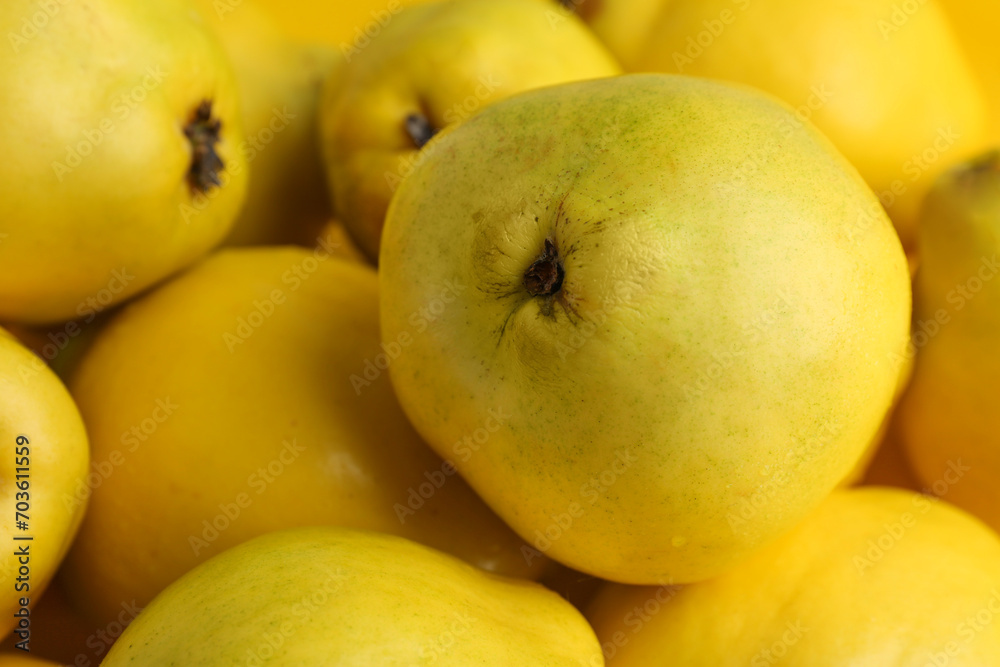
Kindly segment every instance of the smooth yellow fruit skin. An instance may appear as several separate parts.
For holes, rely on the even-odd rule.
[[[445,554],[395,536],[335,528],[309,528],[268,534],[228,551],[199,566],[160,594],[126,631],[101,665],[202,665],[206,667],[239,664],[262,655],[272,666],[331,665],[403,665],[584,667],[603,664],[593,630],[570,604],[538,584],[491,575]]]
[[[959,41],[972,67],[984,89],[988,103],[988,116],[989,140],[994,147],[1000,146],[1000,69],[997,65],[1000,61],[1000,43],[997,39],[997,31],[1000,27],[1000,4],[992,0],[940,0],[940,4],[950,19]]]
[[[267,10],[274,24],[296,40],[317,43],[322,43],[337,47],[343,53],[350,52],[352,48],[364,49],[377,36],[388,23],[395,20],[404,8],[435,3],[439,0],[324,0],[318,4],[315,0],[242,0],[239,6],[228,8],[223,6],[224,10],[237,11],[241,8],[252,4]],[[554,0],[534,0],[538,2],[551,2]]]
[[[914,289],[915,327],[912,345],[899,354],[916,356],[914,376],[896,415],[896,423],[918,478],[937,493],[1000,529],[1000,421],[995,404],[995,380],[1000,370],[1000,279],[996,278],[1000,270],[1000,151],[962,166],[942,176],[926,201],[921,223],[922,262]]]
[[[316,247],[330,248],[332,253],[341,258],[360,263],[367,263],[367,259],[354,243],[349,234],[342,224],[335,220],[331,220],[321,230],[317,238]]]
[[[627,71],[635,71],[634,65],[642,53],[649,35],[664,7],[671,0],[573,0],[573,11],[581,16]],[[561,0],[549,0],[555,4]]]
[[[609,585],[590,606],[587,614],[601,641],[609,667],[663,667],[675,665],[690,667],[782,666],[787,667],[919,667],[944,664],[950,667],[995,665],[1000,661],[1000,624],[994,622],[1000,612],[1000,538],[972,516],[932,498],[900,490],[871,487],[834,493],[795,531],[745,563],[711,581],[680,588],[643,588]]]
[[[347,52],[352,46],[363,46],[386,25],[397,17],[403,8],[429,3],[433,0],[325,0],[319,3],[314,0],[243,0],[248,3],[253,2],[269,11],[275,23],[291,36],[301,41],[327,43]]]
[[[714,576],[789,529],[846,477],[879,427],[893,397],[900,368],[889,358],[906,344],[910,318],[910,287],[906,260],[890,222],[860,177],[812,126],[798,125],[788,109],[755,91],[689,77],[633,75],[535,90],[490,107],[432,142],[420,167],[404,182],[389,212],[380,265],[383,342],[411,334],[414,341],[389,369],[401,403],[419,432],[443,456],[451,459],[489,505],[539,550],[580,571],[626,583],[690,582]],[[548,239],[564,259],[564,280],[555,301],[529,297],[523,274],[540,256]],[[511,416],[476,449],[457,444],[483,426],[490,408]],[[434,315],[421,334],[413,317],[427,309]],[[450,302],[449,283],[465,288]],[[747,159],[767,155],[753,170]]]
[[[888,439],[894,437],[891,432],[891,425],[895,410],[912,377],[914,362],[912,357],[904,356],[894,362],[898,365],[898,376],[892,405],[885,415],[874,437],[850,474],[846,477],[842,486],[852,486],[862,481]]]
[[[0,319],[44,323],[77,318],[88,308],[87,300],[99,298],[102,307],[124,300],[199,258],[225,236],[243,202],[248,167],[237,148],[244,140],[235,81],[223,51],[187,0],[95,0],[62,3],[36,36],[0,50],[0,141],[5,157],[0,164]],[[183,130],[202,101],[211,100],[214,117],[222,120],[221,142],[215,147],[226,167],[220,176],[223,186],[210,189],[207,197],[193,190],[186,177],[192,161],[192,147]],[[21,34],[24,20],[42,10],[31,0],[10,0],[0,3],[0,33]]]
[[[920,1],[919,10],[900,19],[898,0],[834,0],[826,2],[804,2],[798,0],[663,0],[644,32],[631,36],[634,55],[618,54],[627,71],[653,71],[715,78],[747,84],[775,95],[797,109],[827,135],[881,197],[905,245],[913,244],[920,201],[941,170],[985,148],[985,101],[960,46],[936,0]],[[645,7],[648,1],[605,0],[605,6]],[[591,23],[598,32],[605,28],[599,15],[612,9],[598,9]],[[624,40],[611,28],[606,44]]]
[[[19,601],[22,596],[34,601],[40,596],[68,550],[82,518],[86,504],[71,502],[71,493],[87,477],[89,457],[87,435],[79,413],[65,387],[48,367],[4,329],[0,329],[0,440],[3,444],[4,454],[0,463],[0,502],[5,509],[0,525],[0,537],[6,546],[0,564],[0,584],[3,596],[0,600],[0,636],[6,635],[18,620],[13,615],[20,607]],[[28,531],[17,529],[15,513],[18,502],[27,502]],[[28,448],[28,489],[18,488],[18,474],[23,474],[22,446]],[[29,557],[27,582],[18,570],[22,564],[14,553],[27,545]],[[32,541],[14,541],[17,536],[32,536]],[[28,589],[15,590],[26,583]]]
[[[354,385],[366,374],[366,362],[380,363],[377,280],[374,270],[315,251],[292,248],[224,250],[120,312],[103,330],[82,361],[71,384],[91,434],[94,460],[113,469],[93,492],[91,506],[65,568],[67,589],[77,606],[101,626],[118,613],[123,599],[144,605],[169,583],[211,555],[268,531],[297,526],[334,524],[396,533],[445,550],[487,569],[532,576],[541,566],[528,567],[519,552],[522,542],[479,500],[457,474],[445,475],[442,462],[410,427],[384,374],[367,385]],[[205,523],[222,525],[215,540]]]
[[[575,15],[555,11],[549,4],[535,0],[459,0],[403,10],[365,49],[347,54],[348,64],[340,76],[331,78],[326,88],[321,113],[323,149],[336,212],[370,260],[376,262],[386,210],[399,183],[422,157],[404,126],[407,115],[423,113],[435,129],[451,126],[486,106],[519,92],[564,82],[612,76],[621,73],[615,60]]]
[[[300,44],[291,40],[275,25],[267,12],[250,3],[228,11],[229,5],[211,0],[198,0],[198,6],[207,23],[219,37],[233,64],[240,90],[241,106],[247,140],[240,148],[251,166],[247,197],[244,207],[225,241],[226,245],[277,245],[289,243],[311,246],[332,213],[319,149],[318,122],[319,97],[323,82],[344,61],[339,52],[329,46]]]
[[[0,655],[0,667],[60,667],[57,663],[26,656],[14,655]]]

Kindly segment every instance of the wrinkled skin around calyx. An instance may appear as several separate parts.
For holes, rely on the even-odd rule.
[[[906,344],[910,311],[909,275],[899,239],[871,191],[821,134],[760,93],[687,77],[639,75],[552,87],[498,103],[433,141],[422,164],[403,184],[389,212],[380,267],[383,343],[409,341],[389,370],[401,403],[417,429],[535,549],[579,570],[609,579],[635,583],[691,582],[713,576],[794,525],[846,476],[871,441],[891,401],[902,369],[890,356]]]

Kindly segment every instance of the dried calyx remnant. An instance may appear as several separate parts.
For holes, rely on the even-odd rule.
[[[524,274],[524,284],[529,293],[533,296],[550,296],[556,294],[561,288],[564,277],[564,270],[554,243],[546,238],[543,252],[532,264]]]
[[[439,131],[431,125],[430,121],[424,114],[418,113],[410,113],[405,120],[405,128],[407,132],[417,149],[421,148]]]
[[[200,103],[189,122],[184,128],[184,133],[192,147],[192,158],[187,177],[190,186],[195,192],[206,193],[213,187],[221,186],[220,175],[225,166],[215,149],[220,140],[221,120],[212,117],[212,101],[206,100]]]

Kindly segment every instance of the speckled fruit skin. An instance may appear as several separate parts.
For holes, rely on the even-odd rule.
[[[395,536],[333,528],[314,528],[268,534],[224,553],[188,573],[156,598],[119,639],[101,665],[201,665],[205,667],[253,663],[255,659],[274,667],[313,665],[439,665],[447,667],[532,665],[542,667],[591,667],[604,665],[594,633],[580,614],[565,599],[537,584],[490,575],[444,554]]]
[[[608,667],[772,667],[933,667],[978,667],[1000,663],[1000,539],[981,522],[944,502],[905,490],[869,487],[857,490],[835,492],[793,532],[720,578],[683,588],[657,588],[608,585],[586,610],[602,644]]]
[[[532,91],[493,106],[429,144],[426,159],[401,188],[390,210],[380,259],[382,342],[413,339],[389,369],[401,403],[414,425],[504,519],[539,550],[580,571],[628,583],[690,582],[712,577],[790,528],[825,497],[855,464],[885,416],[901,369],[889,353],[903,349],[909,332],[910,288],[905,256],[890,222],[861,178],[816,130],[798,123],[785,106],[755,91],[687,77],[635,75]],[[523,282],[526,271],[541,255],[548,239],[565,265],[562,285],[555,297],[530,297]]]

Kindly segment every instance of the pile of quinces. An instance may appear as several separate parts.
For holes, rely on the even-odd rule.
[[[5,639],[0,667],[122,665],[859,666],[1000,665],[1000,271],[1000,3],[972,0],[3,0],[0,12],[0,484],[0,608]]]

